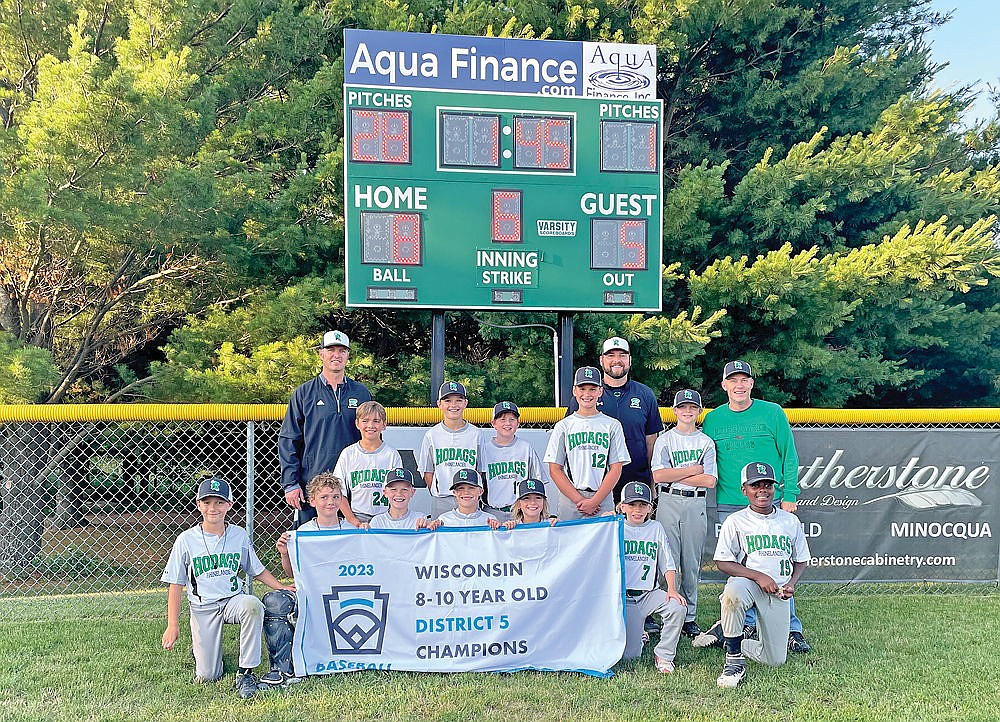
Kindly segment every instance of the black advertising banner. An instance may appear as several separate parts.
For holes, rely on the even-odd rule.
[[[996,515],[1000,495],[1000,432],[992,429],[794,429],[800,464],[798,509],[813,559],[802,581],[857,582],[904,581],[946,581],[993,582],[998,580],[1000,545]],[[718,528],[717,524],[705,547],[705,563],[710,564]],[[704,575],[705,580],[720,579],[716,572]]]
[[[808,582],[952,581],[996,583],[1000,578],[1000,445],[1000,429],[976,428],[792,428],[800,461],[798,511],[814,559],[802,580]],[[389,427],[385,441],[401,451],[405,465],[417,471],[413,453],[427,429],[414,427]],[[703,555],[703,581],[722,581],[712,562],[718,531],[714,508],[709,509],[710,528]],[[543,429],[522,429],[517,432],[543,456],[550,431]],[[425,489],[421,488],[410,506],[423,514],[431,506]],[[550,504],[559,493],[554,484],[546,480]],[[709,494],[709,504],[714,507],[714,494]]]

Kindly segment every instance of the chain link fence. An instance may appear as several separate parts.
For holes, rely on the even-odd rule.
[[[247,528],[262,560],[272,571],[281,572],[273,541],[291,524],[292,515],[282,496],[277,448],[280,413],[264,420],[0,421],[0,619],[68,617],[131,616],[140,608],[162,614],[166,606],[137,602],[138,597],[166,594],[159,579],[175,537],[200,520],[192,497],[199,479],[207,474],[223,476],[233,484],[236,504],[228,519]],[[802,596],[838,593],[880,593],[945,592],[958,587],[964,594],[997,592],[997,584],[951,585],[930,583],[870,584],[808,584],[802,584]],[[525,427],[546,428],[564,413],[559,408],[525,415]],[[414,419],[414,410],[391,411],[391,423],[429,423],[436,409]],[[489,412],[484,408],[469,416],[482,425]],[[1000,423],[977,423],[968,428],[1000,428]],[[801,424],[805,428],[846,428],[821,424]],[[886,428],[882,425],[862,423],[848,428]]]

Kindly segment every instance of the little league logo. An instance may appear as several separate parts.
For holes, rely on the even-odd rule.
[[[386,615],[389,595],[380,592],[380,585],[352,585],[331,587],[331,593],[323,595],[324,606],[332,652],[342,654],[381,654],[386,621]]]
[[[633,397],[630,401],[630,408],[635,409],[639,409],[640,407],[640,399],[635,397]]]

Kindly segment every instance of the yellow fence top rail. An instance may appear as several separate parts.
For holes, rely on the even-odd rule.
[[[65,404],[61,405],[0,405],[0,423],[74,422],[213,421],[273,421],[282,419],[286,408],[285,404]],[[910,409],[826,409],[791,408],[785,410],[790,422],[797,425],[814,424],[844,425],[853,424],[895,425],[900,424],[1000,424],[1000,408]],[[430,425],[442,420],[438,408],[396,408],[388,408],[389,423],[396,425]],[[520,409],[522,423],[553,424],[565,415],[564,408],[542,407],[524,407]],[[472,424],[483,425],[490,424],[492,408],[469,408],[465,416]],[[673,410],[662,408],[661,415],[665,422],[674,422]]]

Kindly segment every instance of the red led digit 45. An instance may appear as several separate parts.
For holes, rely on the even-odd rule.
[[[570,118],[519,116],[514,119],[514,140],[515,152],[514,167],[521,168],[567,171],[572,170],[572,125]]]

